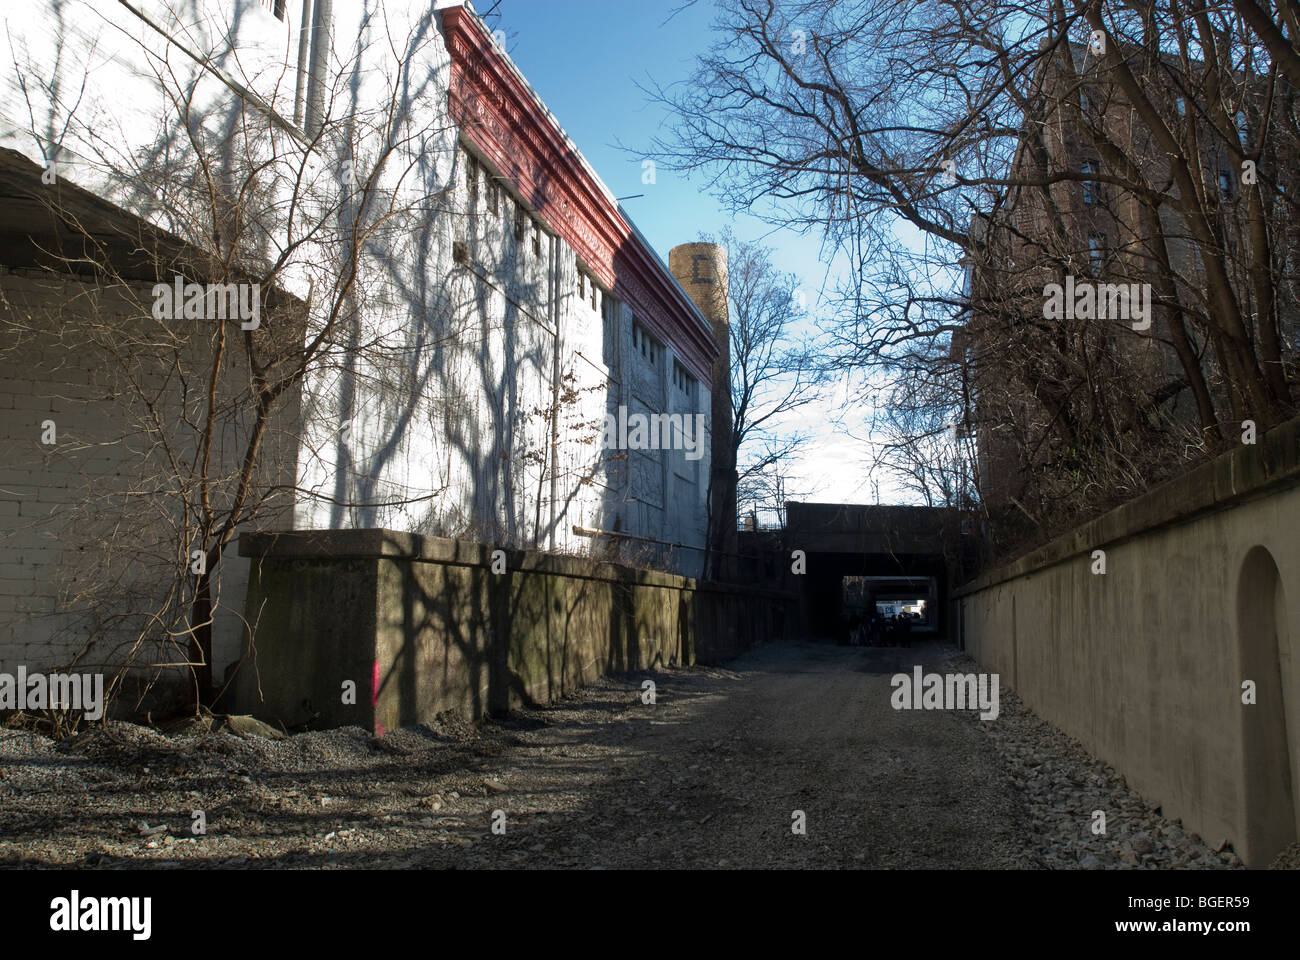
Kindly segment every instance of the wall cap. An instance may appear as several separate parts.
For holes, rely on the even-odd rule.
[[[1241,446],[1200,465],[1093,520],[1083,524],[1048,543],[979,576],[952,592],[955,598],[961,598],[1081,556],[1090,556],[1093,551],[1118,545],[1157,528],[1186,523],[1300,483],[1300,417],[1284,423],[1258,437],[1256,446]]]
[[[314,561],[371,560],[389,559],[490,569],[494,552],[499,549],[505,551],[509,573],[534,573],[692,591],[755,594],[798,599],[796,592],[739,584],[712,583],[668,573],[638,569],[591,559],[496,547],[481,543],[380,529],[321,531],[244,532],[239,538],[239,555],[256,561],[265,559]]]

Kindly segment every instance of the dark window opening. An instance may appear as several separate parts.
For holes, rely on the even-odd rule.
[[[1106,260],[1106,248],[1105,239],[1099,235],[1089,235],[1088,245],[1089,261],[1090,270],[1093,276],[1100,276]]]
[[[479,190],[479,165],[477,160],[472,154],[467,157],[467,179],[468,195],[472,204],[477,201]]]
[[[688,399],[695,400],[697,381],[678,360],[673,361],[673,385],[682,392]]]
[[[1082,182],[1083,198],[1084,205],[1093,206],[1100,204],[1101,199],[1100,184],[1095,181],[1086,179]],[[1099,165],[1094,161],[1084,161],[1081,165],[1081,173],[1086,177],[1096,176],[1099,172]]]

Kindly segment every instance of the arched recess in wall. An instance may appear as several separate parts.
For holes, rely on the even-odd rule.
[[[1300,716],[1300,692],[1296,688],[1284,586],[1272,555],[1263,546],[1254,547],[1244,559],[1237,583],[1237,622],[1242,681],[1253,681],[1256,686],[1256,704],[1242,705],[1243,763],[1246,816],[1246,836],[1241,855],[1251,866],[1266,866],[1279,851],[1296,841],[1298,815],[1295,788],[1300,772],[1294,760],[1297,745],[1296,723]]]

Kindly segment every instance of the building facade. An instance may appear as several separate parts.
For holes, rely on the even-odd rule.
[[[498,546],[590,554],[698,574],[706,537],[715,334],[695,302],[719,275],[697,269],[680,284],[642,236],[471,7],[394,0],[374,5],[231,0],[37,3],[30,17],[5,22],[16,69],[0,83],[0,185],[10,199],[1,220],[0,317],[14,335],[0,352],[0,434],[15,452],[0,475],[0,657],[38,670],[74,663],[162,676],[202,659],[200,685],[218,684],[257,620],[242,604],[249,570],[235,549],[239,532],[258,529],[384,529],[472,539]],[[211,311],[225,284],[250,289],[257,316]],[[190,316],[159,305],[172,283],[209,291]]]
[[[954,342],[954,358],[966,362],[973,404],[969,420],[977,433],[981,497],[992,509],[1005,509],[1031,495],[1030,481],[1059,469],[1082,476],[1114,438],[1160,436],[1179,449],[1234,439],[1244,421],[1275,422],[1289,413],[1300,319],[1299,232],[1289,212],[1298,182],[1295,168],[1278,152],[1287,141],[1285,116],[1264,136],[1269,107],[1267,78],[1237,74],[1210,82],[1203,65],[1133,52],[1126,64],[1140,90],[1137,105],[1111,62],[1087,43],[1043,47],[1004,190],[987,211],[972,218],[966,297],[970,307],[966,328]],[[1150,472],[1135,451],[1153,442],[1111,448],[1121,471]]]

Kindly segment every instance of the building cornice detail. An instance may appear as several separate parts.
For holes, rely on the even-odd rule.
[[[441,13],[451,64],[449,108],[462,136],[500,172],[529,207],[572,248],[597,280],[627,305],[641,323],[671,347],[685,365],[699,380],[710,385],[716,349],[711,331],[690,300],[620,212],[616,201],[596,178],[540,100],[498,48],[478,18],[466,7],[449,7]]]

